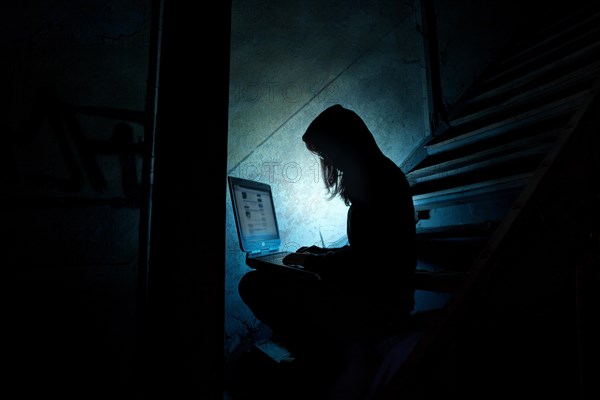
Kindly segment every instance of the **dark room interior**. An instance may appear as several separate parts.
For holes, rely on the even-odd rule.
[[[472,0],[260,2],[226,1],[198,6],[170,0],[83,2],[29,0],[3,4],[2,73],[5,94],[1,128],[6,141],[0,161],[1,202],[5,306],[6,392],[19,399],[286,399],[367,400],[453,398],[559,397],[580,400],[598,398],[597,304],[600,273],[600,2],[493,1],[487,6]],[[407,121],[399,133],[385,133],[378,137],[409,179],[415,208],[418,264],[415,282],[419,295],[408,333],[375,344],[366,353],[350,354],[336,373],[278,362],[257,349],[271,335],[241,304],[234,289],[245,267],[230,220],[227,175],[244,175],[244,166],[284,154],[309,115],[323,105],[316,96],[306,100],[249,99],[249,82],[300,82],[317,69],[324,74],[310,82],[317,95],[335,87],[335,100],[363,110],[368,123],[386,130],[386,120]],[[405,78],[406,94],[386,81],[375,89],[374,80]],[[312,233],[287,228],[291,243]],[[297,221],[291,200],[282,207],[290,221]],[[282,188],[282,199],[290,200],[299,186]],[[322,231],[333,241],[339,232],[328,227]],[[324,31],[336,39],[313,42]]]

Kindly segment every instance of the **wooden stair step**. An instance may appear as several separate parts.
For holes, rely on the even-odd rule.
[[[444,166],[443,165],[444,170],[424,175],[413,179],[412,176],[410,183],[417,184],[450,177],[454,177],[465,173],[469,173],[494,166],[496,167],[505,164],[510,164],[516,162],[514,160],[531,157],[538,157],[540,160],[548,151],[550,149],[551,143],[546,143],[544,144],[516,151],[512,153],[500,155],[493,158],[483,159],[479,161],[470,163],[459,167],[448,168],[448,165],[453,163],[449,162]]]
[[[509,49],[510,53],[506,55],[501,59],[496,62],[499,67],[520,62],[522,60],[526,59],[533,53],[544,51],[539,49],[546,49],[555,47],[556,43],[560,43],[579,34],[597,26],[600,19],[600,11],[597,6],[596,8],[588,11],[581,11],[573,16],[568,16],[554,24],[549,25],[546,29],[542,29],[524,38]]]
[[[463,224],[447,226],[441,226],[430,228],[417,228],[417,236],[418,240],[444,239],[451,238],[478,237],[486,237],[490,235],[498,225],[499,221],[488,220],[482,223],[470,224]]]
[[[562,93],[572,88],[576,88],[594,81],[597,76],[600,75],[600,61],[583,67],[564,75],[561,75],[547,82],[542,82],[530,81],[525,83],[521,82],[521,85],[505,85],[474,96],[466,100],[459,116],[450,116],[449,126],[458,126],[489,115],[504,112],[517,107],[523,107],[528,104],[544,97]]]
[[[518,128],[530,126],[540,121],[573,111],[581,104],[585,97],[588,91],[583,91],[562,99],[553,102],[533,110],[528,111],[466,133],[437,142],[434,140],[432,143],[425,145],[428,154],[432,155],[443,152],[455,149],[499,135],[504,134]]]
[[[448,272],[442,271],[442,272],[422,270],[419,269],[415,271],[414,278],[414,285],[416,290],[422,290],[434,292],[451,292],[457,289],[460,285],[465,275],[463,272]]]
[[[440,173],[454,170],[481,162],[491,161],[496,157],[501,157],[512,154],[518,154],[519,151],[534,149],[541,147],[547,148],[549,144],[556,136],[560,130],[556,129],[539,134],[534,136],[516,140],[461,157],[457,157],[412,170],[406,174],[407,178],[411,184],[416,184],[423,178]]]
[[[479,182],[463,186],[432,192],[415,195],[413,197],[413,203],[416,211],[457,204],[464,204],[468,202],[474,202],[504,193],[518,191],[524,187],[527,181],[531,177],[532,173],[525,173],[507,177]]]
[[[549,76],[555,76],[567,73],[574,68],[583,64],[592,63],[599,60],[600,54],[600,42],[596,41],[581,48],[576,49],[571,53],[553,58],[537,64],[527,69],[522,68],[511,70],[509,74],[495,75],[487,80],[480,83],[476,88],[477,92],[486,92],[492,90],[506,89],[514,86],[521,85],[534,79],[542,79]]]

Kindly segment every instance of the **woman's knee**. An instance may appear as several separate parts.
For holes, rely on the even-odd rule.
[[[256,281],[255,277],[256,271],[250,271],[243,275],[238,284],[238,292],[242,300],[246,302],[247,298],[249,298],[255,290],[255,285],[256,287],[255,281]]]
[[[265,293],[269,293],[268,287],[272,285],[272,283],[267,283],[267,279],[262,272],[252,270],[243,275],[238,284],[238,292],[243,301],[247,304],[254,304],[260,296],[264,296]]]

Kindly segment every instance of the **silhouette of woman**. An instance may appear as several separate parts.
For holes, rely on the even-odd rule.
[[[380,150],[372,134],[362,119],[354,112],[338,104],[326,109],[310,123],[302,138],[307,148],[319,157],[325,186],[331,198],[340,197],[348,207],[347,218],[347,230],[348,244],[340,248],[302,247],[283,261],[292,264],[299,264],[321,275],[321,281],[312,281],[253,270],[243,276],[238,287],[241,298],[259,320],[271,328],[277,340],[288,347],[297,358],[304,354],[335,355],[357,341],[376,341],[404,329],[414,305],[413,275],[416,267],[415,244],[415,215],[409,184],[402,170]]]

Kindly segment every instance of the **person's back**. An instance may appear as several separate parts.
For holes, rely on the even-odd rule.
[[[374,295],[387,296],[391,301],[399,291],[411,291],[416,264],[415,243],[415,220],[413,204],[407,179],[399,167],[386,157],[380,161],[368,178],[364,198],[351,203],[348,213],[348,236],[354,262],[352,269],[356,283],[371,291]]]

